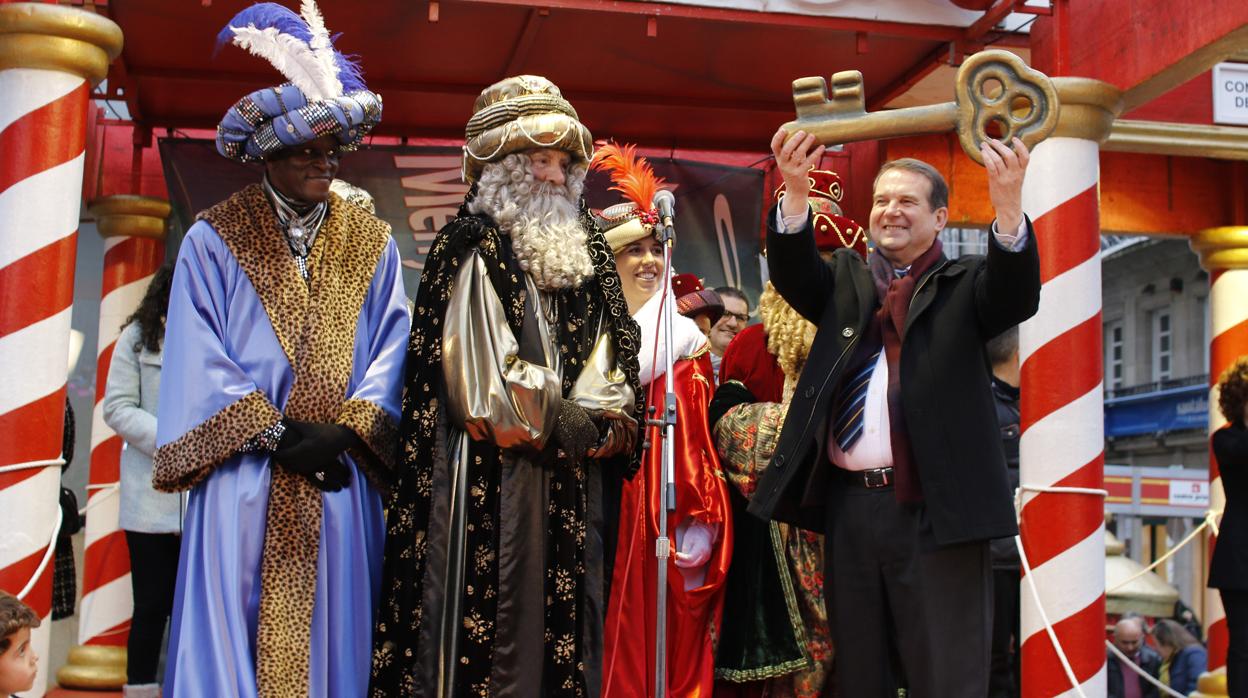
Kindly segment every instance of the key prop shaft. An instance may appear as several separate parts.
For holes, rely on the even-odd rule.
[[[1060,102],[1052,82],[1046,75],[1029,67],[1013,53],[1000,50],[989,50],[971,55],[958,70],[954,102],[868,113],[865,109],[865,89],[860,71],[842,71],[832,75],[830,95],[827,81],[821,77],[800,78],[792,83],[797,118],[784,126],[791,133],[800,130],[811,133],[824,145],[956,131],[964,152],[982,166],[979,145],[989,137],[989,128],[994,129],[994,136],[1006,141],[1016,136],[1030,149],[1050,134],[1056,125]]]

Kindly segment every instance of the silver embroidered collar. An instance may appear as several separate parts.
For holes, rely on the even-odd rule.
[[[306,260],[321,226],[326,218],[329,202],[318,203],[302,215],[296,210],[293,201],[273,188],[266,175],[263,180],[263,187],[271,202],[290,249],[299,267],[302,276],[306,279],[308,275],[306,264]]]

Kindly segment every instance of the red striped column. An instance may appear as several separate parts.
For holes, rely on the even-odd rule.
[[[1038,145],[1033,152],[1024,187],[1024,210],[1032,217],[1041,260],[1042,291],[1038,314],[1020,327],[1021,419],[1020,463],[1022,488],[1020,530],[1031,573],[1022,582],[1021,607],[1022,694],[1031,697],[1106,695],[1104,638],[1105,610],[1103,498],[1092,493],[1036,491],[1051,488],[1082,488],[1095,491],[1103,487],[1103,414],[1100,233],[1099,224],[1099,142],[1106,137],[1118,106],[1119,92],[1107,84],[1080,78],[1053,79],[1063,103],[1055,135]],[[1073,683],[1046,631],[1041,612],[1051,621],[1074,678]],[[1032,581],[1039,592],[1039,606],[1031,591]]]
[[[1248,355],[1248,227],[1219,227],[1202,231],[1193,238],[1191,246],[1202,257],[1202,265],[1210,274],[1209,306],[1211,315],[1209,426],[1210,435],[1227,423],[1218,407],[1218,392],[1216,386],[1219,377],[1239,356]],[[1208,666],[1210,670],[1225,666],[1228,639],[1224,612],[1218,590],[1206,589],[1204,613],[1208,642]],[[1219,511],[1225,506],[1225,492],[1216,460],[1211,456],[1209,469],[1211,488],[1210,505],[1212,510]],[[1208,550],[1211,556],[1216,543],[1216,536],[1210,534]]]
[[[99,661],[111,660],[118,669],[118,687],[125,682],[125,653],[133,606],[128,551],[124,533],[119,526],[119,487],[122,438],[104,423],[102,405],[113,350],[123,323],[136,310],[155,272],[164,260],[166,220],[172,209],[166,201],[142,196],[120,195],[99,199],[90,206],[105,244],[96,380],[96,397],[91,434],[91,455],[82,593],[79,615],[79,644],[122,648],[110,656],[94,658]],[[94,662],[86,676],[67,667],[57,674],[61,686],[101,688],[100,664]]]
[[[0,552],[0,587],[15,594],[25,591],[24,599],[45,621],[34,634],[33,644],[42,661],[32,696],[42,695],[46,685],[51,591],[51,550],[59,519],[58,490],[76,238],[82,185],[89,87],[105,77],[108,64],[121,50],[121,31],[113,22],[87,11],[51,4],[13,3],[0,5],[0,171],[0,435]]]

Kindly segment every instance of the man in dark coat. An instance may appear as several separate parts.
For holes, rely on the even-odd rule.
[[[991,618],[991,571],[988,540],[1016,534],[984,342],[1030,317],[1038,308],[1040,283],[1036,244],[1020,200],[1029,151],[1020,141],[982,144],[990,195],[996,214],[986,257],[944,258],[937,236],[947,220],[947,184],[931,166],[913,159],[886,163],[876,178],[869,230],[875,249],[866,259],[842,249],[827,263],[816,253],[805,175],[824,153],[810,134],[781,131],[771,143],[788,191],[769,219],[768,249],[771,268],[786,270],[771,280],[783,297],[818,329],[773,457],[749,508],[757,515],[826,531],[826,589],[841,694],[866,698],[888,695],[900,684],[923,696],[969,696],[987,693]]]

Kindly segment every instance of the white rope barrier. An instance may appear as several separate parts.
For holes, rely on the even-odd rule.
[[[26,596],[30,593],[54,556],[55,554],[55,546],[62,524],[62,513],[59,505],[56,510],[56,522],[53,528],[50,540],[45,551],[43,558],[29,581],[16,596],[20,600],[24,600]]]
[[[63,523],[63,517],[59,505],[56,510],[56,519],[49,542],[42,558],[31,578],[15,596],[20,600],[24,600],[30,593],[54,556],[56,542]],[[51,467],[59,467],[65,464],[64,458],[58,457],[51,459],[45,459],[0,466],[0,473],[14,472],[31,469],[39,469]]]
[[[1183,694],[1179,693],[1150,675],[1126,656],[1110,641],[1106,639],[1105,644],[1119,660],[1120,664],[1128,667],[1140,676],[1164,693],[1175,698],[1188,698]]]
[[[1073,689],[1080,698],[1087,698],[1057,637],[1051,621],[1044,609],[1022,542],[1021,535],[1015,535],[1015,541],[1029,589],[1036,607],[1055,652]],[[1108,497],[1108,492],[1104,489],[1076,487],[1042,486],[1027,484],[1021,484],[1015,495],[1016,517],[1021,515],[1023,492],[1066,494],[1079,494],[1102,497]]]
[[[80,516],[85,515],[92,509],[96,507],[99,503],[119,493],[120,485],[118,481],[112,483],[92,484],[87,486],[89,500],[86,506],[82,507],[79,511]],[[94,497],[90,497],[90,493],[94,489],[98,494]]]
[[[65,464],[64,458],[59,458],[30,461],[18,463],[10,465],[0,466],[0,473],[13,472],[28,469],[51,467],[59,467]]]
[[[1208,510],[1205,516],[1205,520],[1176,545],[1148,566],[1110,588],[1106,590],[1107,594],[1117,591],[1136,579],[1141,577],[1153,571],[1184,547],[1190,543],[1203,531],[1207,528],[1211,528],[1215,535],[1217,535],[1217,518],[1221,516],[1221,511]]]

